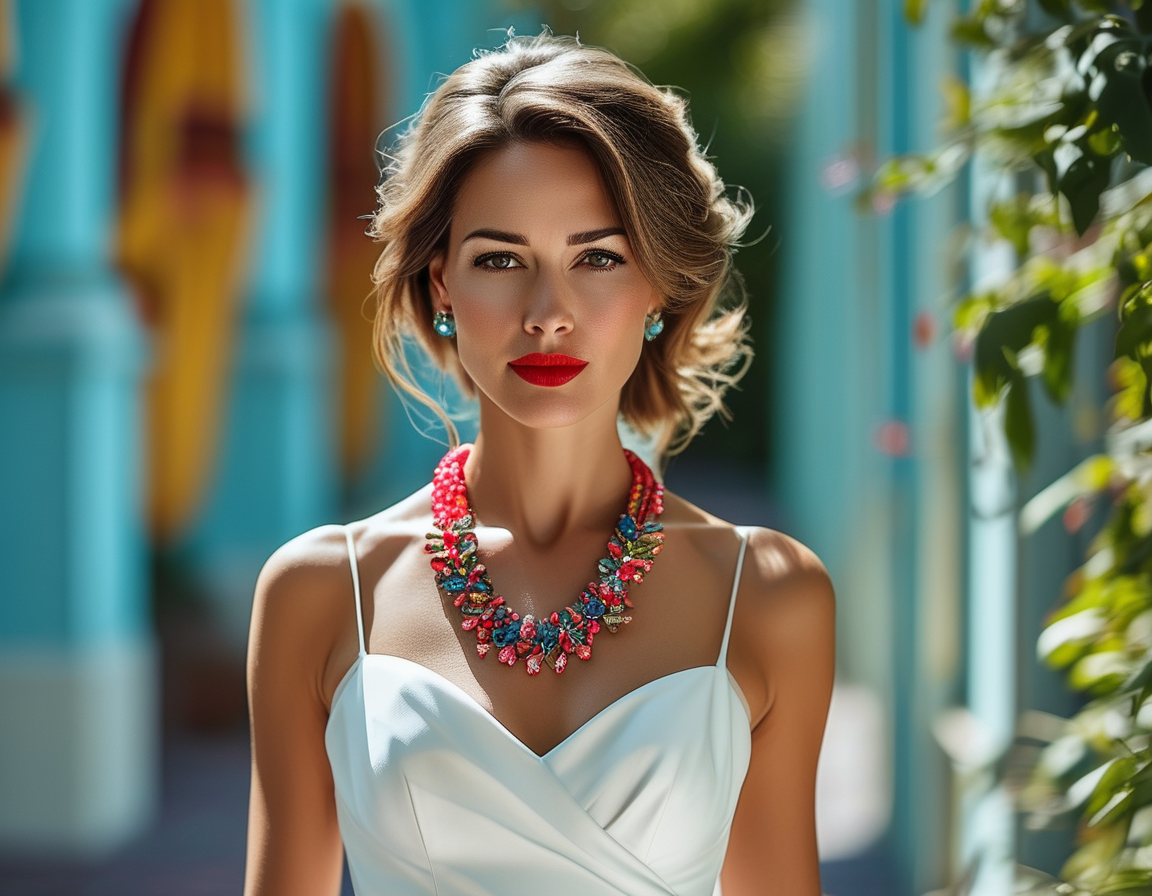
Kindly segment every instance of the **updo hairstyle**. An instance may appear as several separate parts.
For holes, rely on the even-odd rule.
[[[664,333],[644,345],[638,365],[622,391],[620,413],[633,429],[654,439],[661,454],[680,451],[716,411],[726,415],[722,394],[744,374],[751,358],[742,285],[730,262],[751,215],[751,203],[727,197],[719,175],[700,149],[683,99],[667,89],[656,87],[612,53],[547,33],[532,37],[512,37],[499,49],[479,53],[440,83],[388,155],[369,234],[382,245],[372,278],[376,307],[373,343],[375,361],[395,387],[431,409],[445,425],[451,445],[459,442],[455,427],[440,405],[419,386],[405,354],[405,342],[414,339],[441,370],[453,374],[465,396],[474,397],[476,388],[460,363],[454,341],[434,334],[428,268],[434,255],[445,247],[456,195],[470,169],[481,155],[517,142],[577,141],[591,154],[616,205],[637,264],[663,298]]]

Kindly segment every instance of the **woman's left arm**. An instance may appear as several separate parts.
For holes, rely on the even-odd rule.
[[[743,637],[766,685],[766,697],[753,728],[751,760],[735,814],[721,879],[723,896],[821,896],[815,822],[815,776],[832,689],[835,663],[835,595],[826,568],[811,550],[783,533],[760,529],[752,533],[739,599],[743,605]]]

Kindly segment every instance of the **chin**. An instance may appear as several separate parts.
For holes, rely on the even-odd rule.
[[[596,409],[587,399],[568,399],[558,396],[549,396],[535,401],[515,401],[493,402],[494,406],[507,417],[526,427],[538,429],[556,429],[577,426],[587,421],[594,413]]]
[[[590,390],[587,383],[575,388],[564,386],[554,388],[534,387],[518,381],[513,384],[502,385],[499,389],[484,389],[477,384],[479,390],[493,411],[527,428],[540,429],[559,429],[579,426],[607,411],[606,406],[614,403],[611,418],[615,426],[620,390]]]

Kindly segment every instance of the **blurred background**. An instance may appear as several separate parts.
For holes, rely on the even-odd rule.
[[[758,206],[750,244],[736,258],[748,286],[757,359],[730,402],[732,422],[717,420],[665,472],[669,487],[731,521],[779,527],[812,547],[830,569],[838,597],[838,677],[819,770],[818,811],[824,891],[839,896],[924,894],[976,874],[983,892],[1004,892],[1008,857],[1054,872],[1068,851],[1072,830],[1036,831],[1025,827],[988,762],[1026,710],[1070,716],[1079,699],[1035,659],[1041,623],[1085,549],[1084,536],[1058,521],[1021,540],[1014,518],[1020,504],[1087,453],[1097,431],[1071,424],[1104,400],[1091,382],[1066,406],[1036,405],[1043,445],[1029,474],[1017,477],[1000,431],[972,406],[967,347],[950,337],[949,304],[995,252],[962,239],[985,184],[978,167],[915,203],[858,199],[880,159],[933,145],[944,112],[940,81],[969,75],[970,60],[948,39],[954,3],[937,2],[914,29],[893,0],[153,0],[0,0],[0,893],[201,896],[241,892],[249,777],[243,656],[257,570],[278,545],[310,527],[369,515],[425,484],[443,446],[422,434],[372,366],[367,291],[376,248],[363,232],[374,205],[376,135],[412,115],[441,76],[507,36],[550,28],[608,48],[689,96],[695,125],[728,184],[747,188]],[[1105,337],[1082,349],[1106,353]]]

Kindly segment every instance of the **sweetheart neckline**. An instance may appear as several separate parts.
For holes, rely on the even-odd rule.
[[[724,671],[729,687],[729,693],[736,697],[748,719],[750,737],[751,733],[751,716],[750,705],[738,683],[726,665],[714,664],[691,666],[652,679],[625,693],[602,708],[545,753],[538,753],[517,736],[501,721],[459,685],[427,666],[401,656],[379,653],[360,653],[341,679],[334,690],[325,727],[325,736],[328,731],[335,708],[347,689],[346,685],[356,670],[363,665],[362,660],[372,657],[395,661],[414,667],[438,681],[452,693],[481,714],[521,750],[540,763],[544,763],[604,715],[630,698],[657,684],[689,673],[704,670]]]

